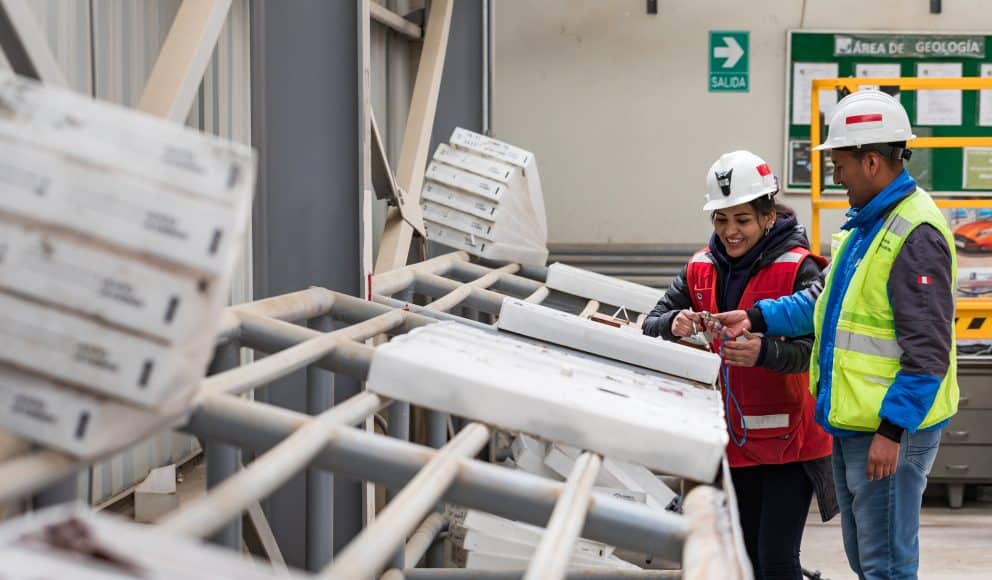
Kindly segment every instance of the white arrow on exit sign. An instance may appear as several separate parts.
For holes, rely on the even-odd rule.
[[[725,42],[725,46],[714,47],[714,58],[721,58],[725,59],[721,68],[732,68],[740,59],[744,55],[744,51],[738,42],[733,37],[725,36],[721,38]]]

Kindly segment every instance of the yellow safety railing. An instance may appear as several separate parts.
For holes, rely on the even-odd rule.
[[[821,240],[820,211],[827,209],[849,209],[847,200],[828,200],[822,198],[820,153],[812,150],[820,144],[820,90],[835,90],[843,88],[853,92],[862,86],[895,86],[903,90],[992,90],[992,78],[967,77],[963,78],[851,78],[817,79],[812,81],[810,128],[811,196],[811,245],[815,253],[819,253]],[[956,330],[958,339],[992,339],[992,298],[958,298],[957,306]],[[909,142],[908,146],[914,149],[935,148],[992,147],[992,137],[919,137]],[[992,208],[992,199],[963,198],[959,199],[934,199],[937,206],[943,208]]]

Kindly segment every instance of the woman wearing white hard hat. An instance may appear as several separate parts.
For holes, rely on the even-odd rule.
[[[710,347],[724,357],[723,393],[730,440],[727,450],[746,547],[757,578],[802,578],[799,550],[811,498],[815,490],[824,521],[837,513],[830,468],[831,439],[814,421],[814,402],[808,390],[808,368],[813,336],[785,340],[749,334],[744,341],[723,343],[719,337],[710,337]],[[721,156],[707,172],[705,212],[709,212],[714,230],[707,247],[696,253],[646,319],[643,333],[673,341],[692,336],[705,327],[702,312],[714,313],[751,307],[758,299],[784,297],[818,282],[824,262],[810,253],[805,231],[791,210],[774,202],[779,183],[764,160],[748,151],[735,151]]]

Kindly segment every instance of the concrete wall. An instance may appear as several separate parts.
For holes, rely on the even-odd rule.
[[[537,153],[547,204],[551,243],[701,243],[709,233],[709,223],[701,208],[705,171],[722,152],[745,147],[766,158],[778,175],[783,170],[786,30],[799,28],[934,31],[952,30],[987,31],[992,27],[989,3],[971,0],[943,0],[943,14],[929,14],[929,0],[766,0],[759,2],[724,0],[661,0],[658,15],[647,15],[644,0],[518,0],[496,3],[493,135]],[[751,85],[749,93],[707,93],[709,30],[750,30]],[[809,208],[807,195],[785,198],[808,224]],[[825,213],[825,236],[842,221],[841,211]]]

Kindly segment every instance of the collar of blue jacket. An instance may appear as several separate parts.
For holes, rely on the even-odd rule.
[[[905,168],[891,183],[874,197],[862,208],[851,208],[847,213],[848,220],[841,226],[843,230],[849,230],[855,228],[866,228],[874,225],[876,221],[882,217],[890,207],[915,190],[917,186],[916,182],[909,174]]]

